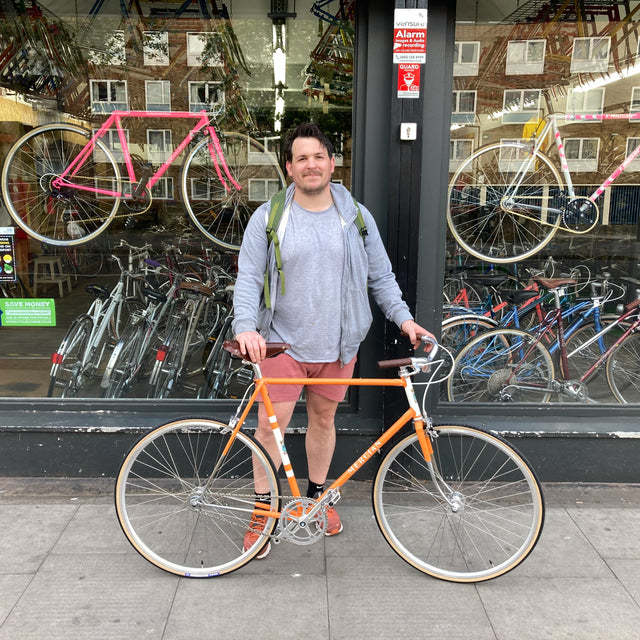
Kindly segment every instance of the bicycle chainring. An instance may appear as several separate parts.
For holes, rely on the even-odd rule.
[[[286,504],[282,510],[277,535],[282,539],[298,545],[307,545],[312,544],[323,538],[328,524],[326,513],[324,509],[319,510],[313,518],[303,523],[300,523],[301,516],[307,513],[315,506],[316,502],[314,499],[301,497],[293,500]],[[288,527],[294,523],[294,526]]]
[[[593,201],[586,197],[577,196],[572,198],[565,204],[562,216],[565,227],[573,233],[579,234],[586,233],[591,230],[597,224],[599,217],[599,208]]]

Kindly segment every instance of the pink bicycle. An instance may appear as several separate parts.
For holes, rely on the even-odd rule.
[[[206,112],[171,112],[115,111],[93,132],[72,124],[51,124],[36,128],[19,139],[9,151],[3,166],[1,184],[4,201],[14,222],[31,236],[43,242],[61,246],[81,244],[101,235],[118,214],[124,217],[143,213],[151,207],[156,185],[165,199],[173,199],[173,178],[164,175],[180,154],[186,153],[179,181],[182,202],[187,214],[198,230],[221,248],[238,251],[248,218],[257,206],[283,187],[285,180],[276,156],[256,140],[239,133],[217,133]],[[183,139],[159,166],[155,167],[131,151],[126,128],[122,124],[125,118],[189,120],[194,123]]]

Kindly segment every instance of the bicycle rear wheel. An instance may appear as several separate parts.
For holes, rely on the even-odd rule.
[[[261,551],[277,523],[278,518],[268,517],[262,533],[250,548],[243,550],[243,537],[248,528],[255,502],[253,478],[254,470],[266,478],[271,496],[269,508],[272,512],[280,510],[280,485],[275,469],[264,449],[251,437],[241,432],[236,435],[227,453],[222,452],[229,440],[230,426],[213,420],[193,418],[175,421],[159,427],[145,435],[128,453],[118,474],[115,491],[116,514],[124,533],[137,552],[153,564],[166,571],[188,577],[213,577],[234,571],[248,562]]]
[[[640,403],[640,333],[632,333],[617,347],[609,357],[606,364],[606,374],[608,383],[617,400],[622,403]]]
[[[375,478],[373,489],[373,507],[378,526],[389,544],[401,558],[419,570],[436,578],[454,582],[480,582],[500,576],[518,566],[532,551],[541,534],[544,521],[544,502],[541,488],[535,473],[525,459],[501,437],[478,428],[452,425],[434,427],[437,436],[431,439],[433,447],[433,473],[425,459],[415,433],[396,443],[383,458]]]
[[[183,368],[182,357],[187,337],[186,319],[181,317],[168,333],[167,337],[156,353],[156,357],[149,381],[148,398],[163,398],[170,397],[179,384]]]
[[[77,189],[72,187],[54,187],[53,182],[82,151],[91,136],[91,132],[72,125],[56,125],[37,127],[18,140],[10,150],[4,163],[1,182],[4,201],[12,218],[26,233],[42,242],[60,246],[69,246],[85,243],[100,235],[111,222],[119,206],[120,198],[100,195],[90,190]],[[101,139],[95,139],[95,147],[82,164],[67,177],[73,184],[91,189],[101,188],[121,192],[121,180],[118,167],[110,151]]]
[[[240,186],[240,191],[230,182],[221,163],[213,160],[216,155],[211,146],[211,140],[208,136],[197,144],[185,161],[181,179],[182,198],[187,212],[194,224],[203,234],[220,247],[234,251],[239,251],[246,225],[254,210],[285,186],[285,179],[275,155],[254,139],[238,133],[222,133],[219,140],[229,172]]]
[[[65,335],[57,351],[52,356],[52,366],[50,374],[50,381],[47,397],[77,397],[87,380],[88,372],[84,371],[83,362],[89,338],[93,329],[93,319],[88,315],[82,315],[74,320]]]
[[[479,335],[459,351],[453,363],[454,372],[447,382],[448,397],[451,402],[547,402],[550,397],[550,386],[554,378],[553,362],[548,350],[531,335],[524,331],[504,329],[499,329]]]
[[[545,155],[536,151],[527,171],[522,170],[532,155],[529,147],[515,143],[495,143],[480,149],[463,162],[452,178],[449,186],[447,220],[450,230],[456,241],[465,251],[482,260],[493,263],[510,263],[527,258],[539,252],[552,239],[562,218],[553,208],[559,211],[562,197],[562,180],[556,168]]]

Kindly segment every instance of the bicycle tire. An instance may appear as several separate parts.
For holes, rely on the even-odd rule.
[[[127,297],[119,301],[116,308],[110,318],[109,327],[109,333],[113,341],[117,343],[123,332],[128,325],[130,318],[136,313],[140,313],[148,306],[139,297]],[[114,300],[110,300],[109,304],[114,304]]]
[[[59,347],[52,357],[53,364],[50,373],[50,380],[47,397],[57,397],[55,393],[59,391],[59,397],[78,397],[78,393],[86,381],[83,363],[89,339],[93,329],[93,319],[88,315],[82,315],[74,320],[67,331]]]
[[[544,499],[538,478],[526,459],[501,437],[479,428],[458,425],[434,426],[437,436],[431,439],[437,484],[433,480],[415,432],[396,443],[383,457],[374,480],[372,498],[375,518],[386,541],[401,558],[417,569],[436,578],[453,582],[480,582],[498,577],[517,567],[533,550],[542,532],[545,514]]]
[[[20,138],[9,151],[3,166],[1,182],[4,201],[13,221],[29,235],[42,242],[59,246],[70,246],[82,244],[95,238],[105,231],[115,216],[121,199],[100,196],[90,191],[68,188],[54,188],[52,182],[78,155],[92,136],[91,132],[77,126],[56,124],[38,127]],[[95,139],[96,147],[78,170],[73,172],[73,182],[95,188],[97,183],[113,191],[121,192],[121,179],[118,167],[109,149],[101,139]]]
[[[239,251],[246,224],[256,208],[285,186],[285,178],[275,155],[267,150],[262,144],[243,134],[226,132],[220,135],[219,140],[229,171],[242,189],[238,190],[231,184],[224,185],[218,176],[230,183],[222,167],[215,164],[210,151],[210,140],[208,136],[199,142],[189,154],[185,161],[181,178],[181,189],[184,206],[196,228],[219,247],[233,251]]]
[[[162,425],[142,437],[128,453],[118,473],[115,489],[115,503],[118,520],[126,537],[140,555],[159,568],[171,573],[188,577],[213,577],[229,573],[243,566],[258,554],[266,544],[278,521],[275,517],[268,517],[261,536],[245,551],[243,547],[243,537],[248,528],[255,501],[253,478],[254,468],[263,474],[271,495],[269,509],[276,512],[280,510],[280,485],[277,473],[267,453],[254,438],[241,432],[237,433],[226,456],[222,455],[231,430],[227,424],[208,419],[187,418]]]
[[[443,293],[443,319],[449,318],[461,313],[477,313],[477,311],[483,304],[483,299],[479,292],[471,285],[459,278],[454,277],[452,278],[445,278]],[[467,300],[466,304],[463,302],[459,304],[454,302],[458,294],[462,289],[466,289]]]
[[[584,348],[579,352],[571,355],[574,350],[586,343],[598,333],[594,324],[590,323],[576,329],[567,339],[565,344],[568,360],[569,370],[566,377],[570,379],[580,379],[597,361],[614,343],[628,327],[628,323],[621,323],[602,336],[602,346],[596,341]],[[585,380],[588,385],[590,399],[601,402],[611,398],[613,391],[610,384],[606,380],[606,361]],[[603,328],[613,321],[602,317],[601,322]]]
[[[148,355],[140,353],[144,343],[146,328],[144,321],[134,325],[130,325],[124,330],[111,355],[106,367],[101,383],[101,397],[110,398],[124,397],[136,383],[140,371],[144,364],[138,362],[139,359],[145,360]]]
[[[640,403],[640,334],[635,332],[628,335],[610,355],[606,364],[606,373],[607,381],[618,402],[626,404],[635,404]]]
[[[179,384],[183,366],[181,361],[187,335],[186,318],[178,318],[173,326],[169,329],[166,340],[157,351],[155,360],[149,382],[147,398],[166,398],[171,396]]]
[[[448,399],[453,402],[547,402],[551,395],[549,389],[554,377],[554,368],[551,356],[546,348],[538,341],[529,354],[529,349],[536,339],[526,332],[513,329],[499,329],[481,334],[460,350],[454,360],[453,367],[454,371],[447,382]],[[513,385],[528,384],[525,390]]]
[[[443,320],[441,327],[441,333],[440,344],[445,347],[454,355],[473,338],[485,331],[490,331],[498,328],[498,322],[492,318],[470,314],[453,316]]]
[[[560,204],[563,188],[561,176],[549,158],[536,151],[531,170],[518,175],[521,182],[514,194],[510,194],[510,211],[503,206],[513,178],[526,160],[516,159],[525,154],[531,155],[531,151],[525,145],[514,143],[495,143],[479,149],[466,159],[454,174],[449,186],[447,217],[448,227],[457,243],[466,251],[476,258],[492,263],[510,263],[525,259],[536,254],[551,241],[562,219],[562,215],[556,215],[554,219],[543,221],[535,208],[544,208],[550,203]],[[522,202],[526,199],[534,208],[529,210]]]

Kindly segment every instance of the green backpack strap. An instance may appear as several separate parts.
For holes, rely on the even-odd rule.
[[[279,238],[277,232],[285,207],[286,193],[287,189],[283,188],[271,198],[269,215],[266,227],[266,232],[269,243],[273,243],[275,256],[276,267],[280,278],[281,288],[281,295],[285,295],[285,284],[281,256]],[[357,213],[355,223],[363,240],[368,233],[360,207],[355,198],[353,198],[354,205]],[[271,309],[271,299],[268,272],[268,266],[264,276],[264,292],[265,306]]]
[[[287,189],[283,188],[272,197],[270,203],[270,210],[266,228],[267,239],[269,243],[273,243],[274,247],[276,267],[280,278],[281,286],[281,294],[284,295],[285,291],[284,272],[283,274],[279,238],[277,232],[284,210]],[[271,301],[268,272],[268,265],[264,277],[264,290],[265,306],[271,309]]]

